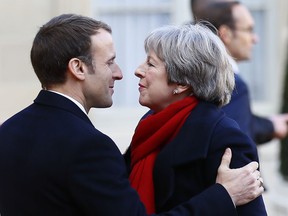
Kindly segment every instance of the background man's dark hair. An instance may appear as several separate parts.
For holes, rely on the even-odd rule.
[[[238,1],[218,1],[204,0],[202,3],[202,0],[192,0],[190,1],[191,5],[191,12],[193,13],[194,21],[195,22],[203,21],[204,20],[209,22],[218,29],[222,25],[226,25],[232,29],[235,29],[235,21],[233,17],[232,10],[232,8],[236,5],[240,4],[240,2]]]

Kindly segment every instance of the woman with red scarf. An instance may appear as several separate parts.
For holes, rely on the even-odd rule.
[[[219,108],[229,102],[234,85],[234,78],[228,55],[220,39],[207,27],[201,24],[195,25],[171,26],[162,27],[153,31],[145,40],[146,61],[137,68],[135,75],[140,78],[139,85],[140,96],[139,101],[142,106],[147,106],[151,110],[141,119],[136,129],[130,146],[125,156],[130,172],[130,180],[132,185],[138,192],[142,201],[145,205],[148,213],[159,213],[170,209],[196,195],[214,184],[217,176],[217,170],[226,147],[232,148],[233,156],[231,164],[232,168],[237,168],[247,164],[252,161],[258,161],[257,151],[254,144],[239,128],[236,122],[228,118]],[[261,196],[247,204],[236,207],[237,215],[257,215],[262,216],[267,215],[262,197]],[[214,215],[216,208],[223,208],[223,206],[214,206],[213,208],[204,210],[207,215]]]

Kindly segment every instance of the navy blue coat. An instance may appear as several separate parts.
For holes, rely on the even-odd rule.
[[[33,104],[18,113],[6,121],[0,128],[0,210],[1,216],[104,216],[113,216],[146,215],[144,207],[140,201],[137,192],[130,187],[125,163],[121,154],[114,142],[107,136],[96,129],[82,110],[70,100],[53,92],[41,91]],[[195,215],[199,216],[212,215],[237,215],[227,191],[220,184],[216,184],[192,199],[185,199],[186,203],[170,212],[167,216]]]
[[[225,115],[223,111],[212,104],[204,102],[200,102],[192,111],[179,132],[177,136],[162,149],[156,159],[153,172],[156,209],[158,213],[169,210],[180,203],[187,201],[189,197],[197,195],[207,188],[211,187],[215,182],[217,174],[217,170],[224,152],[227,147],[231,147],[233,155],[231,165],[232,168],[238,168],[252,161],[258,161],[257,150],[251,139],[240,130],[236,122]],[[261,196],[250,203],[237,208],[238,215],[247,216],[262,216],[267,215],[262,197]],[[210,211],[210,215],[220,215],[214,212],[226,206],[215,206],[207,208],[207,212]],[[125,155],[128,168],[130,165],[130,148]],[[221,196],[217,197],[221,200]],[[230,214],[222,214],[226,216]]]
[[[228,116],[233,119],[239,124],[240,128],[258,144],[262,144],[269,141],[273,138],[274,130],[273,124],[269,119],[262,117],[256,115],[252,113],[251,109],[249,92],[248,88],[246,84],[239,75],[235,74],[235,88],[232,95],[230,103],[223,107],[223,109]]]

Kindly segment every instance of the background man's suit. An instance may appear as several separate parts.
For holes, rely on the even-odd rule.
[[[235,88],[232,95],[230,103],[223,107],[223,109],[227,115],[236,121],[239,125],[242,130],[254,140],[257,144],[261,144],[270,141],[273,137],[274,130],[272,122],[268,119],[253,114],[251,110],[250,98],[248,88],[246,84],[239,75],[235,73]]]

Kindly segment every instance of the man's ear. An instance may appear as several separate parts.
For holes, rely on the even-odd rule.
[[[85,75],[84,71],[88,68],[86,66],[80,59],[76,58],[72,58],[72,60],[71,58],[68,64],[68,69],[73,77],[76,79],[83,80],[85,79]]]
[[[233,33],[231,28],[226,25],[221,25],[218,30],[218,32],[219,36],[225,45],[230,43],[231,40],[233,40]]]

